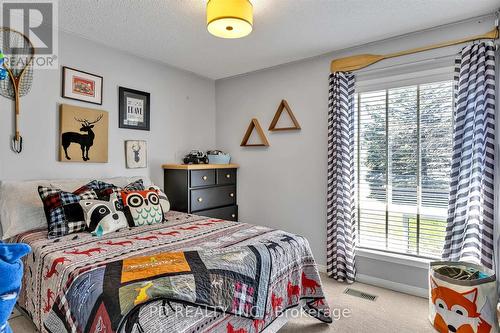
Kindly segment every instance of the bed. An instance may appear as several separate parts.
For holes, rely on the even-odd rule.
[[[299,306],[307,310],[309,314],[325,322],[331,322],[328,305],[322,290],[320,279],[307,239],[286,232],[249,224],[226,221],[172,211],[167,213],[165,223],[125,229],[97,238],[86,232],[72,234],[56,239],[47,239],[47,232],[45,228],[23,232],[9,240],[29,244],[33,251],[25,260],[25,275],[18,305],[32,320],[39,331],[46,332],[216,332],[233,333],[274,332],[285,323],[281,315],[288,310]],[[180,254],[205,258],[205,270],[211,260],[215,265],[210,272],[237,271],[237,267],[232,266],[221,269],[216,265],[223,265],[213,258],[239,256],[244,249],[255,252],[260,251],[259,258],[269,263],[266,270],[262,264],[255,270],[261,293],[253,290],[237,288],[239,294],[229,295],[237,305],[232,311],[222,311],[212,302],[200,302],[197,297],[161,293],[162,289],[155,286],[148,291],[150,281],[167,277],[170,288],[180,281],[186,281],[186,273],[178,274],[159,272],[149,274],[148,279],[134,280],[135,285],[123,283],[124,263],[140,259],[155,267],[166,267],[157,263],[159,257]],[[188,288],[191,293],[195,288],[219,291],[219,296],[227,293],[227,280],[212,280],[213,275],[205,275],[205,280],[193,269],[189,276],[198,281]],[[257,312],[244,314],[237,312],[246,303],[255,305],[259,303]],[[231,265],[256,265],[254,260],[241,259]],[[135,300],[126,307],[127,295],[132,295]],[[114,308],[129,309],[113,315]],[[144,302],[136,302],[142,295],[146,298]],[[118,303],[116,307],[108,305]]]

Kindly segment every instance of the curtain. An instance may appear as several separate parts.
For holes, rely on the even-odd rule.
[[[466,46],[458,55],[455,62],[455,91],[453,149],[451,167],[451,177],[447,228],[443,255],[443,259],[454,261],[466,261],[481,264],[488,268],[493,268],[494,254],[494,189],[495,121],[494,117],[495,109],[495,45],[491,42],[482,42]]]
[[[350,73],[330,73],[329,85],[328,126],[327,208],[327,271],[329,276],[339,281],[355,282],[355,265],[356,223],[354,194],[355,186],[354,153],[354,92],[355,76]]]
[[[497,279],[500,275],[500,212],[495,208],[494,240],[495,238],[494,256],[495,260],[494,265],[496,269],[496,273]],[[500,52],[499,47],[497,46],[495,56],[496,54],[496,79],[497,87],[496,85],[497,95],[496,93],[497,99],[500,95],[500,56],[499,58]],[[500,168],[497,167],[495,171],[495,189],[497,192],[500,188],[498,183],[500,178]],[[500,119],[496,116],[496,128],[500,128],[499,123]],[[499,199],[498,195],[495,199],[495,207],[499,207],[498,204]],[[498,294],[500,297],[500,283],[498,283]],[[497,143],[495,150],[498,154],[499,147]],[[498,136],[496,136],[495,140],[498,141]],[[495,45],[499,45],[498,40]]]

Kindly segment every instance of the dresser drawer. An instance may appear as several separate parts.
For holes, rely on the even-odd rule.
[[[236,204],[236,186],[226,186],[214,187],[202,189],[191,190],[190,192],[191,212],[210,209],[223,206],[232,205]]]
[[[239,206],[235,205],[233,206],[225,207],[207,210],[199,211],[195,214],[199,215],[214,218],[230,221],[237,221],[238,219],[238,207]]]
[[[217,169],[217,184],[223,185],[236,184],[236,169]]]
[[[216,173],[214,169],[208,169],[206,170],[191,170],[190,173],[190,186],[193,187],[200,187],[204,186],[215,185],[216,183]]]

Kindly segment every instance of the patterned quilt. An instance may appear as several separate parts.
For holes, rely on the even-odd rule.
[[[28,312],[37,328],[45,332],[162,332],[191,332],[240,333],[261,332],[287,309],[301,304],[311,315],[325,322],[331,322],[316,266],[308,243],[304,238],[281,231],[253,225],[206,218],[177,212],[169,212],[168,221],[162,224],[126,229],[97,239],[87,233],[71,234],[55,240],[47,240],[47,231],[35,231],[18,236],[15,240],[29,243],[34,253],[25,259],[25,276],[19,304]]]

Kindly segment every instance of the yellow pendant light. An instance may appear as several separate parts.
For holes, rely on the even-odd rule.
[[[207,29],[212,35],[223,38],[240,38],[246,36],[252,32],[253,18],[253,6],[249,0],[209,0],[207,4]]]

